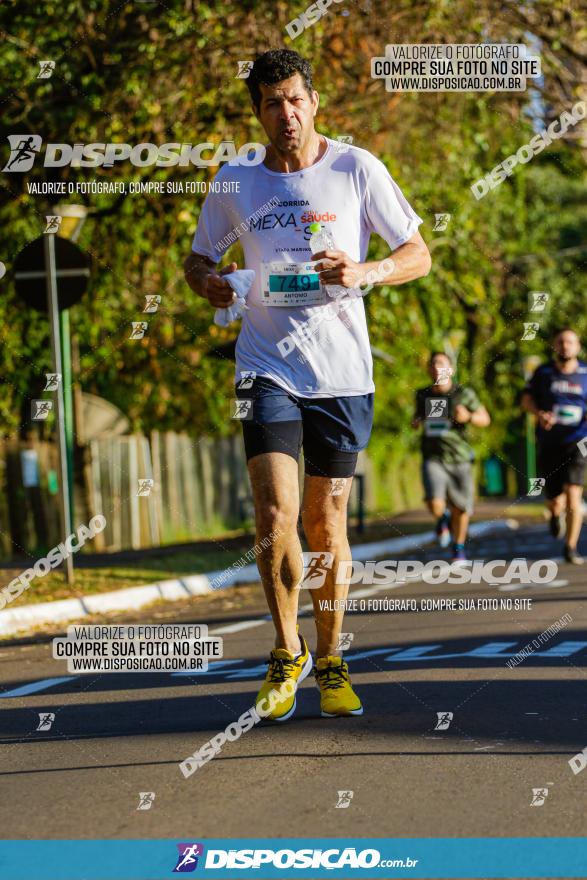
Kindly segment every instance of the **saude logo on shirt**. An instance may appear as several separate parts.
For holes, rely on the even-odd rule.
[[[324,212],[313,210],[304,211],[299,218],[299,223],[295,212],[290,210],[267,213],[250,224],[251,230],[255,229],[261,231],[293,227],[296,232],[304,232],[306,241],[310,239],[309,225],[314,222],[327,223],[336,221],[337,217],[336,213],[329,211]],[[285,200],[280,202],[277,207],[281,208],[308,207],[310,203],[306,200],[290,201]]]
[[[237,159],[242,166],[256,166],[264,161],[266,149],[261,143],[247,143],[237,149],[233,141],[222,141],[217,147],[211,142],[196,144],[168,143],[160,145],[145,143],[134,145],[119,143],[101,143],[81,144],[49,143],[45,145],[44,167],[112,167],[114,163],[128,160],[136,167],[155,165],[159,167],[185,166],[211,167]],[[43,144],[41,135],[16,134],[8,136],[11,154],[2,172],[26,172],[32,168]],[[212,151],[213,156],[206,158],[201,154]]]
[[[337,218],[335,213],[326,212],[322,214],[312,211],[304,212],[300,218],[302,223],[325,222],[331,222],[336,221]]]

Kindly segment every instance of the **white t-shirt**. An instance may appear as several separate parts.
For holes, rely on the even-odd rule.
[[[244,251],[245,268],[256,270],[255,282],[249,294],[236,347],[236,379],[246,372],[269,378],[296,396],[312,398],[364,395],[373,391],[372,362],[363,298],[356,295],[323,305],[300,307],[264,305],[262,265],[272,261],[303,263],[311,260],[309,224],[317,220],[332,233],[336,249],[344,251],[356,262],[365,262],[371,232],[379,234],[393,251],[412,237],[422,221],[409,204],[383,164],[365,149],[345,145],[345,152],[337,151],[341,144],[326,137],[327,151],[313,166],[291,173],[272,172],[264,164],[245,166],[234,162],[225,164],[214,178],[218,192],[211,191],[205,200],[192,246],[193,251],[218,262],[238,234]]]

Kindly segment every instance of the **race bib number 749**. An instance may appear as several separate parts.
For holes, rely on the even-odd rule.
[[[292,263],[276,261],[262,263],[262,303],[267,306],[296,307],[304,307],[325,304],[329,299],[311,262],[305,263]]]

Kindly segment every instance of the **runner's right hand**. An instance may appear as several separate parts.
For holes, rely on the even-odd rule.
[[[237,268],[237,263],[232,263],[223,269],[219,273],[211,272],[205,278],[202,293],[205,298],[216,308],[225,308],[234,303],[237,298],[236,294],[228,283],[222,276],[234,272]]]
[[[546,430],[550,430],[555,423],[555,417],[552,411],[539,411],[537,415],[540,426]]]

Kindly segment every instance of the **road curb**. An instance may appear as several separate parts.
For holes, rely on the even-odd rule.
[[[207,573],[180,578],[78,598],[41,603],[0,611],[0,636],[13,635],[32,626],[48,623],[59,623],[76,620],[90,615],[113,611],[135,610],[159,600],[175,601],[193,596],[205,595],[240,584],[254,583],[259,580],[257,565],[253,564],[233,569],[229,568]],[[433,542],[436,538],[433,531],[420,533],[352,547],[353,560],[364,561],[389,553],[401,553]],[[471,524],[469,531],[469,537],[478,537],[492,530],[511,527],[508,520],[495,520]]]

